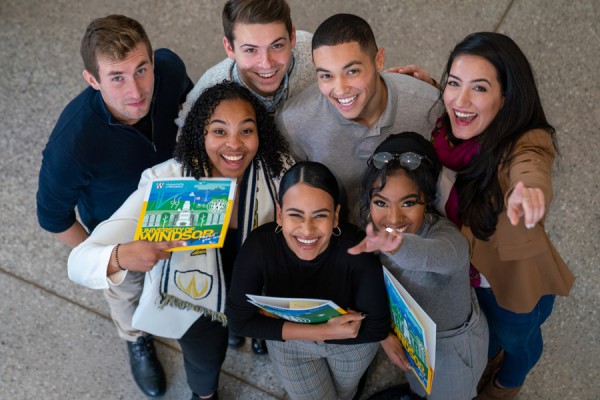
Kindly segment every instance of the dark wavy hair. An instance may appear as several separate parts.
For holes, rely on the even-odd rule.
[[[359,206],[360,218],[364,226],[369,222],[370,206],[372,196],[384,189],[387,182],[387,177],[402,171],[418,186],[419,194],[425,204],[425,212],[433,214],[438,214],[434,207],[437,196],[437,183],[441,168],[441,164],[431,143],[422,136],[414,132],[404,132],[402,133],[389,135],[377,148],[374,153],[385,151],[395,154],[400,154],[406,152],[413,152],[425,157],[417,168],[413,170],[406,169],[397,161],[391,161],[381,169],[376,168],[372,163],[368,164],[362,176],[360,189]]]
[[[503,106],[487,128],[480,135],[481,151],[468,165],[458,172],[455,184],[459,199],[459,217],[464,225],[469,226],[475,237],[485,241],[495,232],[499,214],[504,210],[504,198],[498,179],[498,168],[507,165],[510,161],[515,144],[525,133],[533,129],[543,129],[550,135],[557,151],[555,129],[547,121],[537,88],[532,68],[525,55],[514,41],[506,35],[490,32],[477,32],[469,35],[456,45],[449,58],[442,77],[443,86],[442,93],[445,88],[450,70],[456,57],[466,55],[482,57],[494,66],[504,99]],[[442,121],[448,133],[452,131],[449,117],[445,112]]]
[[[255,98],[249,90],[235,82],[224,81],[204,90],[195,102],[187,116],[174,152],[174,158],[182,164],[184,171],[184,175],[191,175],[197,179],[211,173],[211,163],[205,148],[205,138],[207,124],[215,109],[222,101],[239,99],[249,102],[253,107],[256,113],[259,142],[258,151],[253,161],[258,167],[258,160],[262,160],[263,164],[271,176],[277,176],[284,172],[285,167],[284,162],[291,163],[287,143],[276,126],[272,117],[259,100]]]
[[[293,186],[298,183],[304,183],[314,188],[322,190],[329,194],[332,198],[334,203],[334,207],[340,204],[340,192],[338,183],[336,178],[330,170],[324,165],[320,163],[311,161],[303,161],[295,164],[286,172],[282,178],[279,188],[279,204],[282,205],[282,200],[286,192]]]

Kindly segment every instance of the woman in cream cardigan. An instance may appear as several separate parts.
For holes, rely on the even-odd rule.
[[[143,174],[138,188],[112,217],[98,226],[87,240],[73,250],[69,258],[69,278],[75,282],[96,289],[107,289],[111,286],[127,285],[131,279],[144,279],[145,272],[144,290],[132,324],[148,333],[180,339],[188,382],[193,392],[192,398],[217,398],[218,379],[221,365],[225,357],[228,339],[225,313],[225,299],[237,251],[249,233],[257,226],[275,220],[276,195],[280,178],[292,161],[287,154],[287,147],[268,113],[249,91],[236,83],[224,82],[207,89],[201,94],[188,115],[176,148],[174,158],[147,170]],[[183,176],[235,178],[238,184],[231,219],[223,248],[200,251],[187,251],[167,252],[168,248],[186,245],[180,241],[162,242],[133,241],[134,236],[146,188],[152,179]],[[175,277],[180,272],[194,272],[210,283],[208,293],[196,298],[179,289]],[[156,305],[158,297],[162,300],[162,307]]]

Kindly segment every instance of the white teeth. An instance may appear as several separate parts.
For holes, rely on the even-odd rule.
[[[236,156],[231,155],[227,155],[223,154],[222,156],[227,160],[233,162],[241,160],[243,157],[243,155],[234,155]]]
[[[461,118],[469,118],[473,117],[477,115],[476,113],[467,113],[456,111],[455,112],[456,116],[460,117]]]
[[[295,238],[302,244],[307,245],[311,245],[317,242],[318,239],[307,239]]]
[[[358,96],[352,96],[354,97],[342,98],[338,98],[337,101],[343,106],[348,106],[352,104],[353,104],[357,97]]]
[[[406,225],[401,228],[396,228],[386,227],[386,229],[385,230],[389,233],[393,233],[391,234],[398,233],[402,233],[406,231],[408,227],[407,225]]]
[[[259,76],[263,78],[269,78],[275,75],[276,71],[273,72],[264,74],[258,73]]]

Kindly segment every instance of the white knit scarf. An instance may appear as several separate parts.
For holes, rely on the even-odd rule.
[[[224,313],[226,296],[224,276],[220,254],[221,250],[212,248],[202,250],[173,252],[171,258],[162,262],[161,268],[159,309],[166,307],[173,307],[202,315],[209,316],[226,326],[226,318]],[[244,242],[248,234],[258,226],[275,220],[276,187],[263,164],[259,159],[257,167],[253,161],[248,168],[238,189],[240,192],[238,208],[238,230],[241,235],[241,241],[238,245]]]

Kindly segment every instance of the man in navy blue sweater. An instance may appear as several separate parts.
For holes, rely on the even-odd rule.
[[[113,15],[90,22],[81,44],[81,54],[84,64],[83,76],[90,86],[69,103],[61,115],[44,150],[37,195],[37,215],[41,227],[72,248],[81,243],[97,225],[112,215],[136,188],[143,170],[171,158],[176,141],[177,127],[174,122],[180,106],[194,85],[187,75],[184,63],[176,54],[166,49],[153,50],[144,29],[137,21],[121,15]],[[120,337],[127,341],[132,373],[137,384],[146,395],[153,397],[164,394],[166,387],[164,372],[156,356],[152,337],[132,327],[131,320],[142,291],[144,274],[130,272],[125,282],[106,291],[105,295],[111,310],[111,315]],[[79,221],[76,216],[75,207],[79,214]]]

